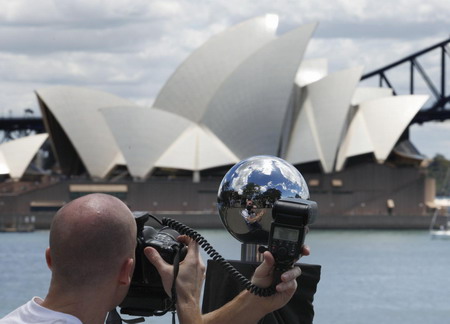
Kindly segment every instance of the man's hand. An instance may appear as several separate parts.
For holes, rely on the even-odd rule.
[[[299,267],[295,266],[281,275],[281,282],[276,287],[277,292],[273,295],[268,297],[258,297],[260,306],[264,311],[265,313],[269,313],[278,309],[286,305],[294,294],[297,288],[297,283],[296,278],[301,275],[301,271]],[[264,254],[264,262],[256,268],[255,272],[252,278],[252,283],[263,288],[269,287],[273,281],[273,273],[275,261],[273,255],[267,251]],[[308,246],[304,246],[302,255],[309,255],[310,251]]]
[[[200,256],[198,244],[193,240],[186,236],[182,235],[177,239],[188,246],[188,250],[185,259],[180,263],[178,275],[176,280],[177,302],[177,310],[180,323],[201,323],[200,299],[205,270],[205,266]],[[161,276],[164,288],[167,294],[171,296],[171,289],[173,281],[173,266],[164,261],[157,251],[151,247],[145,247],[144,252],[149,260],[156,268]]]

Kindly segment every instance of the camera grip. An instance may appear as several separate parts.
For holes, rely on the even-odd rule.
[[[287,266],[286,264],[275,264],[275,267],[273,272],[273,276],[272,287],[275,288],[276,286],[277,285],[282,282],[281,277],[282,274],[292,268],[292,265]]]
[[[282,280],[281,281],[281,276],[284,271],[280,268],[275,267],[273,274],[273,279],[272,286],[275,288]]]

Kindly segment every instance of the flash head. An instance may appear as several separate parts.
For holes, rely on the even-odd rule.
[[[272,217],[275,222],[284,224],[288,225],[299,226],[306,226],[310,224],[314,223],[317,215],[317,202],[300,198],[284,198],[275,202],[274,206],[272,210]]]
[[[277,201],[274,205],[272,212],[272,216],[273,220],[269,237],[268,249],[274,257],[275,261],[275,270],[274,274],[275,284],[281,281],[281,274],[293,266],[294,262],[296,262],[302,253],[305,237],[308,231],[308,225],[314,222],[317,215],[317,203],[313,201],[297,198],[285,198]]]

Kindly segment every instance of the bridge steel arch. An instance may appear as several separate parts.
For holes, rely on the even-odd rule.
[[[450,54],[450,47],[449,49],[450,37],[448,39],[426,48],[376,70],[363,75],[361,78],[362,81],[372,78],[378,78],[380,87],[386,86],[392,89],[394,95],[399,94],[394,85],[391,79],[387,77],[387,72],[396,68],[404,64],[409,64],[409,94],[416,94],[416,86],[415,77],[417,73],[421,77],[431,94],[431,104],[427,107],[418,112],[410,124],[418,123],[422,123],[434,120],[442,121],[450,119],[450,95],[446,88],[446,70],[448,61]],[[419,62],[418,58],[433,51],[440,51],[439,59],[440,69],[440,76],[438,86],[433,82],[426,70]]]

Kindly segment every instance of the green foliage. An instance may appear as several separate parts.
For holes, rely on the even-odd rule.
[[[436,196],[450,196],[450,161],[446,159],[443,155],[437,154],[427,168],[427,175],[436,179]]]

